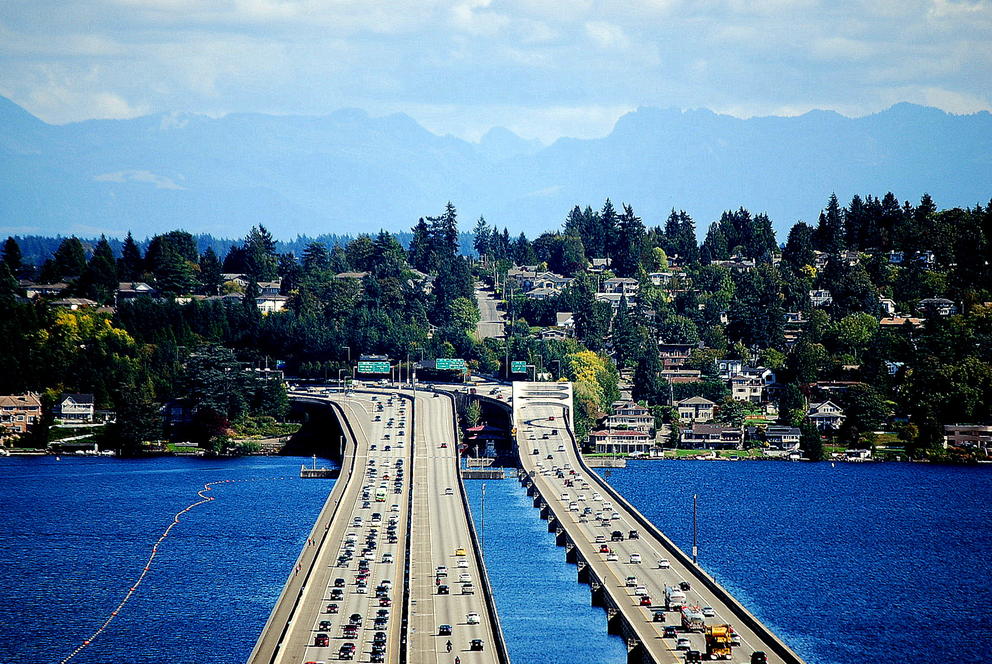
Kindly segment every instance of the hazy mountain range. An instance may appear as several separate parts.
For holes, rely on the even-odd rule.
[[[936,109],[901,103],[877,114],[853,119],[818,110],[800,116],[739,119],[706,111],[644,108],[621,117],[608,137],[584,140],[564,138],[546,147],[495,127],[478,144],[431,133],[403,114],[374,118],[360,110],[341,110],[322,117],[238,114],[217,118],[186,114],[159,114],[128,120],[96,120],[60,125],[48,125],[5,98],[0,99],[0,234],[123,235],[130,228],[138,238],[176,228],[223,237],[242,237],[250,226],[261,221],[278,237],[409,229],[420,216],[438,214],[449,199],[459,208],[462,230],[470,230],[479,214],[498,226],[533,236],[558,227],[573,205],[600,207],[606,197],[631,204],[648,225],[661,224],[672,207],[688,211],[701,233],[723,210],[743,206],[770,214],[780,234],[799,218],[814,221],[832,191],[845,203],[853,193],[894,194],[915,201],[927,191],[941,208],[988,202],[992,194],[992,114],[952,115]]]

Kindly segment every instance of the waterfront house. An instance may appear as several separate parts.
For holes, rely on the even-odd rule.
[[[743,442],[743,429],[738,427],[708,424],[696,422],[689,428],[683,429],[680,433],[680,447],[686,449],[741,449]]]
[[[92,422],[94,414],[94,396],[90,394],[68,393],[62,393],[58,399],[54,406],[54,416],[62,420],[78,422]]]
[[[605,454],[616,454],[647,453],[653,446],[653,441],[646,432],[631,430],[614,430],[606,429],[594,431],[589,434],[589,440],[594,445],[596,453]]]
[[[770,448],[789,451],[798,449],[800,445],[801,433],[800,429],[795,427],[776,425],[771,425],[766,428],[765,433],[765,440]]]
[[[33,425],[40,421],[42,413],[41,401],[36,393],[27,393],[19,395],[0,395],[0,440],[10,437],[27,433]]]
[[[679,401],[675,404],[678,412],[679,419],[684,422],[707,422],[713,419],[714,415],[715,403],[709,400],[699,396],[695,396]]]
[[[761,403],[763,399],[765,387],[765,382],[761,376],[757,375],[747,375],[743,374],[732,377],[729,381],[729,385],[731,390],[731,395],[734,400],[752,403]]]
[[[654,418],[649,409],[634,402],[622,400],[612,403],[613,414],[606,419],[606,429],[614,429],[625,428],[648,433],[654,427]]]
[[[845,415],[842,409],[830,400],[810,405],[807,413],[807,417],[818,429],[823,430],[830,429],[834,430],[839,429],[845,419]]]
[[[992,444],[992,426],[986,425],[962,424],[944,425],[944,446],[966,447],[989,448]]]

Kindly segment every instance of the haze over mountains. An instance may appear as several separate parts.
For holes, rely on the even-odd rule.
[[[322,117],[239,114],[218,118],[185,114],[160,114],[128,120],[97,120],[49,126],[8,100],[0,97],[0,234],[124,235],[130,229],[138,238],[176,228],[223,237],[242,237],[251,225],[262,222],[278,237],[409,229],[420,216],[438,214],[449,199],[458,207],[463,230],[469,230],[480,213],[493,224],[532,236],[559,226],[573,204],[601,206],[605,198],[630,203],[648,225],[662,224],[671,207],[687,210],[701,233],[724,210],[741,206],[769,213],[783,242],[785,230],[799,218],[813,222],[832,191],[845,203],[855,193],[881,195],[890,190],[901,200],[917,201],[927,191],[941,208],[988,202],[992,194],[992,114],[952,115],[936,109],[901,103],[875,115],[851,119],[832,112],[814,111],[801,116],[740,119],[707,111],[643,108],[621,117],[608,137],[586,140],[563,138],[546,147],[498,127],[477,143],[431,133],[403,114],[372,118],[360,110],[341,110]]]

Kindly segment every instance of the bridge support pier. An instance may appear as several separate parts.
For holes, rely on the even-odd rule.
[[[588,563],[580,559],[577,562],[577,580],[581,583],[590,583],[590,575]]]
[[[577,562],[576,547],[572,542],[566,541],[564,545],[565,549],[565,556],[566,562],[574,564]]]
[[[624,633],[624,621],[622,616],[617,608],[610,606],[605,609],[607,616],[607,633],[613,635],[620,635]]]
[[[605,591],[602,585],[599,581],[593,580],[590,581],[591,599],[591,605],[594,606],[605,607]]]

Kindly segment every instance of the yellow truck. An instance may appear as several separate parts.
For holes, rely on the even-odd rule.
[[[732,626],[724,624],[725,625],[709,625],[705,627],[706,658],[712,660],[723,659],[732,660],[732,648],[731,635],[733,631]]]

